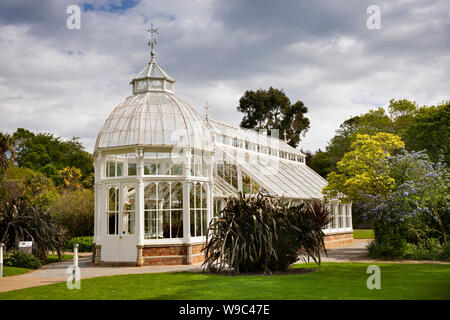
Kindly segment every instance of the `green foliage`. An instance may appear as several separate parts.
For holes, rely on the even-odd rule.
[[[374,110],[370,110],[366,113],[361,115],[352,117],[344,121],[336,132],[336,134],[329,142],[324,152],[317,152],[312,159],[312,166],[314,166],[314,170],[320,174],[325,178],[331,171],[336,171],[336,165],[343,157],[347,153],[351,150],[351,144],[355,141],[358,134],[365,134],[374,135],[380,132],[391,133],[395,135],[400,136],[405,143],[405,147],[409,150],[417,150],[428,149],[427,145],[431,140],[428,136],[435,135],[446,130],[448,138],[448,117],[441,120],[441,127],[436,126],[432,128],[421,119],[417,118],[418,112],[418,107],[415,102],[404,99],[397,100],[391,99],[387,109],[390,114],[386,114],[385,108],[379,108]],[[427,126],[427,138],[424,137],[420,146],[415,139],[417,132],[411,132],[411,134],[407,134],[416,121],[419,124],[423,127]],[[314,159],[316,156],[320,158],[316,163]]]
[[[261,194],[245,197],[240,193],[238,198],[231,198],[227,201],[226,205],[215,222],[211,222],[209,229],[211,233],[207,238],[205,249],[205,270],[214,272],[226,270],[238,274],[242,272],[259,272],[270,273],[274,271],[284,271],[301,256],[305,258],[312,258],[315,262],[320,264],[320,252],[324,247],[324,235],[322,229],[329,221],[329,211],[318,202],[311,205],[304,203],[298,204],[286,203],[281,199],[276,200]]]
[[[447,238],[450,231],[450,214],[449,210],[450,198],[450,176],[445,164],[431,162],[425,153],[405,152],[389,158],[384,161],[386,165],[385,171],[398,182],[395,188],[389,195],[381,196],[376,194],[366,195],[366,209],[374,227],[375,235],[375,241],[373,245],[372,255],[377,256],[399,257],[417,259],[437,259],[443,254],[443,248],[447,243]]]
[[[373,242],[368,246],[369,256],[374,258],[385,257],[416,260],[449,260],[449,249],[445,247],[436,239],[429,239],[428,243],[424,244],[425,243],[417,244],[409,243],[402,239],[397,243],[387,242],[383,243]]]
[[[28,168],[20,168],[16,166],[10,166],[7,170],[6,178],[0,186],[5,192],[2,192],[3,196],[0,195],[0,200],[11,201],[16,198],[20,197],[27,201],[32,206],[34,206],[41,210],[45,211],[58,196],[58,194],[52,181],[41,173]]]
[[[55,221],[66,229],[68,237],[85,236],[89,236],[93,235],[94,223],[94,191],[89,189],[78,189],[80,190],[66,191],[49,207],[49,213],[54,217]]]
[[[325,152],[319,149],[312,157],[311,161],[310,166],[314,171],[323,177],[325,177],[331,172],[331,168],[335,165],[330,158],[327,152]]]
[[[445,260],[449,260],[450,262],[450,243],[449,243],[445,245],[444,245],[442,249],[442,259]]]
[[[81,252],[92,252],[93,238],[92,236],[86,236],[82,237],[76,237],[71,239],[68,243],[66,247],[67,250],[72,251],[73,251],[73,245],[77,243],[79,244],[78,251]]]
[[[1,177],[5,174],[6,170],[15,158],[14,142],[12,138],[9,134],[0,132],[0,177]]]
[[[13,135],[13,140],[15,144],[16,160],[19,167],[27,167],[45,173],[50,178],[54,179],[55,183],[61,183],[54,169],[61,170],[66,167],[75,167],[81,169],[83,179],[90,175],[93,171],[93,156],[89,153],[83,150],[84,148],[77,138],[73,138],[69,140],[63,141],[59,137],[55,137],[51,134],[43,133],[34,133],[25,129],[19,128]]]
[[[6,201],[0,204],[0,236],[1,242],[5,243],[7,249],[19,248],[18,247],[20,241],[33,241],[33,252],[42,262],[46,261],[48,251],[55,251],[60,255],[63,251],[65,243],[65,231],[60,226],[56,224],[52,216],[45,212],[41,212],[36,208],[30,206],[23,198],[19,197],[11,200],[11,202]]]
[[[5,252],[4,257],[4,266],[15,267],[32,269],[36,269],[40,268],[41,264],[38,258],[31,254],[23,252],[16,250],[10,250]]]
[[[344,201],[355,202],[363,200],[363,194],[387,194],[395,187],[395,180],[383,171],[383,160],[387,158],[395,152],[401,149],[404,145],[399,137],[388,133],[382,132],[372,136],[366,134],[362,135],[358,134],[355,141],[351,144],[352,150],[344,155],[341,161],[337,162],[337,172],[331,172],[327,177],[329,183],[323,190],[324,195],[328,198],[340,198]]]
[[[305,133],[309,129],[310,121],[305,115],[308,110],[306,106],[300,100],[292,105],[289,99],[282,90],[276,89],[271,87],[267,90],[246,91],[240,100],[237,110],[245,114],[241,122],[241,127],[258,130],[263,129],[267,129],[270,135],[272,129],[279,129],[280,138],[283,138],[285,133],[289,145],[296,147],[300,141],[300,135]]]
[[[436,106],[422,107],[417,111],[416,115],[409,126],[404,131],[404,137],[407,149],[418,151],[425,150],[433,161],[438,161],[441,154],[443,155],[445,162],[450,165],[450,100]]]

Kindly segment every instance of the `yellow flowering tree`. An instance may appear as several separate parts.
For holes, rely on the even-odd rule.
[[[80,169],[75,167],[66,167],[58,172],[63,177],[64,187],[67,189],[75,190],[80,188],[80,179],[81,181],[82,174]]]
[[[351,145],[351,151],[346,153],[343,157],[337,164],[337,170],[327,175],[328,185],[322,190],[326,198],[338,198],[345,202],[357,202],[363,200],[363,194],[380,195],[385,196],[389,194],[395,186],[395,180],[387,174],[387,170],[383,170],[387,164],[383,161],[397,151],[404,147],[404,144],[399,136],[383,132],[374,135],[362,134],[358,134],[355,141]]]

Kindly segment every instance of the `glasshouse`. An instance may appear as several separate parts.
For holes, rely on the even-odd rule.
[[[203,120],[198,112],[186,102],[175,95],[175,80],[164,71],[155,61],[152,41],[151,61],[131,80],[132,94],[114,109],[99,132],[94,151],[95,165],[95,210],[94,263],[121,264],[141,266],[146,265],[191,264],[205,260],[201,250],[205,244],[208,223],[218,216],[227,198],[237,196],[239,192],[252,194],[260,192],[294,201],[304,201],[323,200],[322,189],[328,182],[305,164],[305,155],[288,145],[284,140],[248,129],[243,129],[209,118],[208,113]],[[324,231],[328,242],[344,242],[352,240],[351,204],[342,204],[336,200],[327,202],[333,216],[332,220]]]

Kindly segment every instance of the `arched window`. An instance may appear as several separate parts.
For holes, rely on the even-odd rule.
[[[131,186],[126,186],[123,190],[123,195],[122,226],[122,230],[124,234],[134,234],[135,226],[135,207],[136,191],[135,187]]]

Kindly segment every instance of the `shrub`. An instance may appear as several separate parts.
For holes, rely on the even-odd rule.
[[[52,216],[45,212],[43,212],[34,207],[31,207],[23,198],[15,198],[10,202],[6,201],[0,205],[0,236],[1,242],[5,243],[6,249],[17,248],[20,241],[33,241],[33,253],[42,262],[46,262],[48,251],[55,251],[61,256],[65,245],[65,232],[62,227],[57,224]]]
[[[11,251],[6,251],[4,257],[4,262],[5,266],[14,267],[26,268],[33,269],[38,269],[41,265],[41,264],[38,258],[31,254],[15,250],[9,250]]]
[[[56,201],[53,204],[49,209],[50,214],[55,217],[56,221],[66,229],[67,229],[68,237],[87,236],[92,236],[94,227],[94,191],[86,189],[80,189],[82,190],[67,191]]]
[[[270,273],[274,271],[284,271],[301,256],[304,259],[311,258],[320,265],[320,252],[324,247],[324,235],[322,229],[329,221],[329,212],[318,201],[311,205],[306,203],[296,204],[274,199],[261,194],[245,197],[240,193],[238,198],[230,198],[218,218],[210,223],[208,236],[204,251],[205,255],[204,270],[213,272],[226,271],[238,274],[242,272],[259,272]]]
[[[442,253],[442,245],[447,243],[447,239],[450,232],[450,216],[449,205],[450,179],[449,172],[445,164],[438,162],[433,164],[425,153],[419,152],[405,152],[387,159],[389,173],[395,180],[397,184],[394,191],[385,195],[366,195],[365,207],[374,227],[375,243],[370,249],[370,254],[390,257],[418,259],[439,259]]]
[[[442,253],[442,259],[446,260],[450,260],[450,243],[446,244],[448,245],[443,246]]]
[[[78,248],[78,252],[92,252],[93,238],[92,236],[85,236],[83,237],[79,237],[73,238],[69,241],[68,242],[66,249],[70,251],[73,251],[73,245],[77,243],[78,243],[79,247]]]

